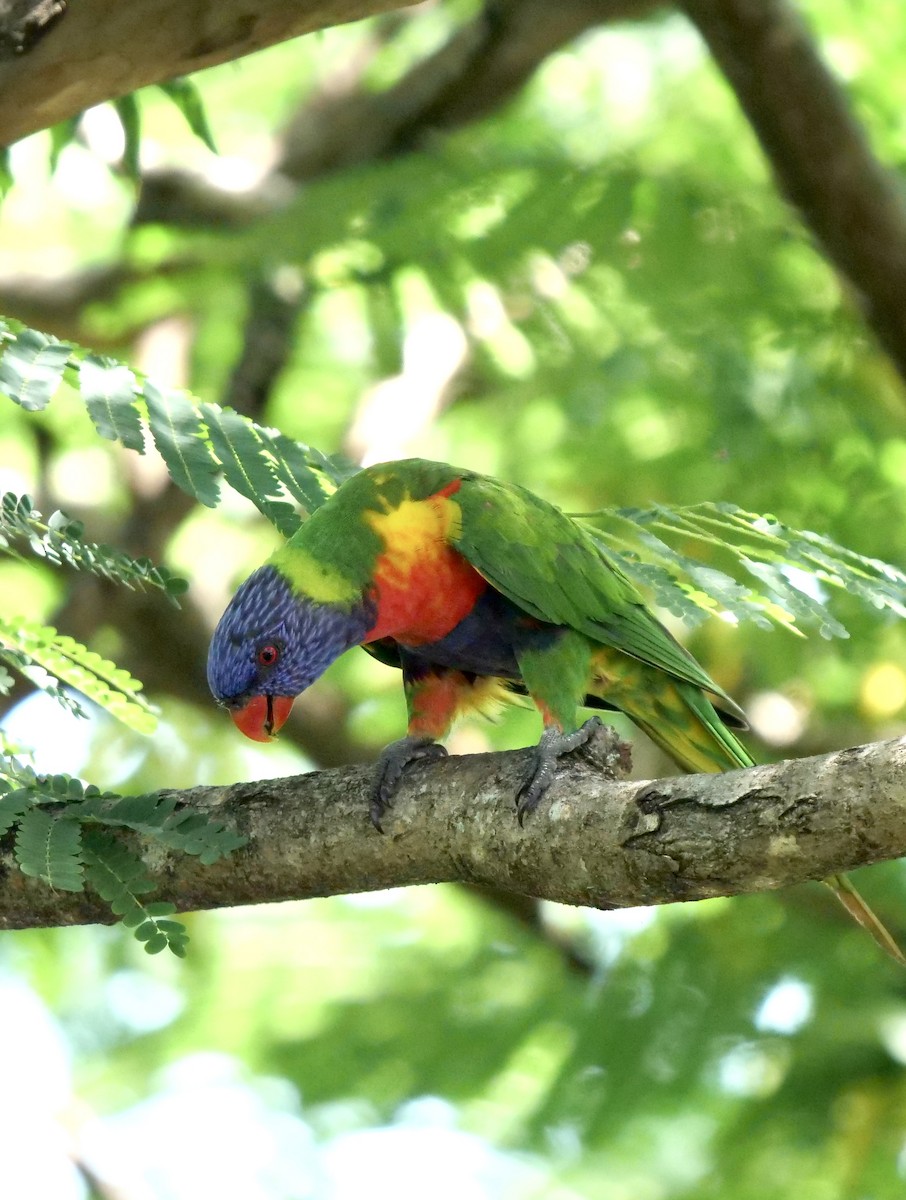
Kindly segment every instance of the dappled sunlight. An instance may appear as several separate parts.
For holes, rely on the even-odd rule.
[[[46,409],[38,404],[53,372],[38,350],[11,364],[4,356],[19,327],[0,328],[0,383],[27,403],[0,402],[0,492],[29,493],[46,518],[59,507],[85,524],[85,538],[151,558],[189,581],[176,606],[159,590],[118,587],[116,573],[55,569],[33,528],[0,537],[0,617],[53,626],[144,679],[160,718],[151,736],[135,733],[87,703],[81,720],[22,680],[13,652],[0,669],[3,744],[43,774],[70,774],[132,796],[369,762],[407,726],[401,673],[356,650],[340,658],[300,700],[280,741],[250,743],[208,696],[204,663],[210,632],[236,586],[284,540],[246,494],[273,501],[286,533],[355,465],[421,455],[501,477],[573,513],[610,512],[594,527],[674,635],[747,712],[745,743],[757,760],[821,753],[903,733],[906,687],[903,569],[906,564],[906,450],[902,382],[869,328],[874,303],[821,256],[821,234],[784,200],[746,115],[689,19],[660,10],[557,42],[543,5],[525,6],[532,28],[511,34],[520,6],[439,0],[285,43],[192,77],[199,95],[182,108],[156,87],[137,96],[138,130],[107,105],[12,146],[0,231],[0,311],[98,355],[91,416],[79,388],[77,352]],[[885,1200],[901,1195],[906,1174],[906,1016],[900,976],[820,885],[661,907],[573,908],[452,883],[186,914],[187,956],[151,955],[120,925],[31,930],[0,935],[0,1196],[5,1200],[204,1200]],[[888,174],[906,161],[906,29],[900,0],[796,0]],[[166,462],[132,402],[134,377],[105,370],[103,356],[253,418],[262,447],[274,429],[312,449],[298,495],[271,452],[210,457],[193,408],[172,426]],[[676,818],[697,802],[680,788],[673,804],[651,811],[669,842],[655,851],[620,829],[622,868],[639,871],[638,895],[682,896],[701,870]],[[520,749],[537,743],[541,722],[528,701],[452,732],[451,753]],[[859,872],[872,905],[903,941],[906,869],[894,863]],[[656,779],[677,768],[621,714],[603,714],[632,745],[634,778]],[[542,802],[516,846],[522,888],[550,812]],[[400,818],[373,853],[405,863],[411,832]],[[21,887],[14,856],[18,826],[5,835],[0,887]],[[64,810],[56,793],[39,801],[45,821]],[[220,154],[198,138],[202,109]],[[525,49],[546,36],[553,42],[534,64]],[[569,881],[577,862],[565,852],[555,866]],[[146,173],[139,187],[126,161],[133,153]],[[792,553],[787,531],[814,530]]]

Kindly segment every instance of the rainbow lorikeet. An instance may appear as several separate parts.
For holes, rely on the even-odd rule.
[[[409,719],[407,736],[382,752],[370,812],[377,829],[403,771],[411,761],[445,754],[439,743],[457,718],[515,693],[529,694],[545,724],[531,773],[516,798],[519,821],[537,805],[553,777],[557,759],[589,739],[599,719],[579,722],[580,707],[619,709],[689,772],[713,772],[753,765],[753,759],[729,727],[746,728],[742,711],[648,610],[636,588],[586,528],[524,488],[444,464],[414,459],[370,466],[350,478],[306,520],[292,538],[242,584],[216,627],[209,652],[208,679],[213,695],[247,737],[268,741],[286,720],[294,700],[344,651],[359,644],[402,669]],[[858,908],[846,880],[828,880],[851,910]]]
[[[458,717],[518,689],[526,691],[540,711],[545,725],[534,774],[520,793],[520,815],[537,805],[556,758],[588,737],[595,725],[577,720],[580,705],[622,709],[687,771],[713,771],[751,765],[753,760],[724,722],[744,728],[743,713],[646,608],[634,586],[584,527],[524,488],[439,463],[409,460],[373,466],[354,475],[300,527],[291,539],[241,585],[214,634],[207,668],[211,691],[246,735],[267,741],[286,720],[294,697],[310,685],[343,651],[361,643],[401,666],[409,714],[408,738],[382,764],[393,780],[382,779],[373,804],[377,823],[406,759],[442,752],[436,745]]]

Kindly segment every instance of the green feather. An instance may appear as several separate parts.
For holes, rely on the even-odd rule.
[[[454,544],[493,586],[540,620],[571,627],[585,634],[592,642],[611,647],[721,698],[731,714],[744,723],[743,714],[729,697],[647,609],[633,584],[585,529],[553,506],[520,487],[464,472],[462,487],[455,497],[462,513],[462,529]]]

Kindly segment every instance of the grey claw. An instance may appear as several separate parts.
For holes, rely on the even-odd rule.
[[[592,716],[576,731],[565,735],[553,727],[546,727],[534,752],[534,766],[531,774],[517,794],[517,818],[522,828],[525,816],[535,809],[554,780],[558,759],[587,743],[602,724],[600,717]]]
[[[392,807],[392,800],[405,768],[415,761],[435,761],[448,755],[443,746],[429,738],[408,736],[388,745],[382,752],[378,760],[376,775],[371,791],[370,815],[372,823],[379,832],[383,833],[382,818],[387,809]]]

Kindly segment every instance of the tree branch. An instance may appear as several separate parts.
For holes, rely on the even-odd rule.
[[[853,286],[865,317],[904,378],[906,374],[906,209],[897,177],[874,157],[863,129],[849,106],[847,97],[823,61],[812,37],[790,0],[679,0],[679,6],[696,26],[729,81],[764,150],[783,193],[798,209],[804,222],[820,242],[829,259]]]
[[[780,888],[906,854],[906,738],[719,775],[687,776],[644,782],[615,779],[626,759],[625,746],[607,729],[564,765],[545,802],[521,830],[514,816],[514,795],[528,768],[530,751],[456,757],[408,771],[382,837],[369,825],[367,794],[372,768],[357,767],[283,779],[193,789],[179,794],[180,800],[230,821],[249,839],[247,847],[207,869],[194,860],[145,843],[142,856],[159,885],[159,894],[184,910],[314,897],[444,881],[462,881],[571,904],[608,908],[667,903]],[[18,928],[111,920],[108,910],[90,894],[58,894],[17,871],[7,844],[0,856],[0,928]]]
[[[301,34],[406,6],[406,0],[219,0],[216,4],[171,0],[80,0],[55,13],[53,22],[44,24],[41,37],[25,36],[11,14],[0,11],[0,50],[8,44],[18,51],[0,59],[0,146],[75,115],[89,107],[148,85],[222,63]]]

